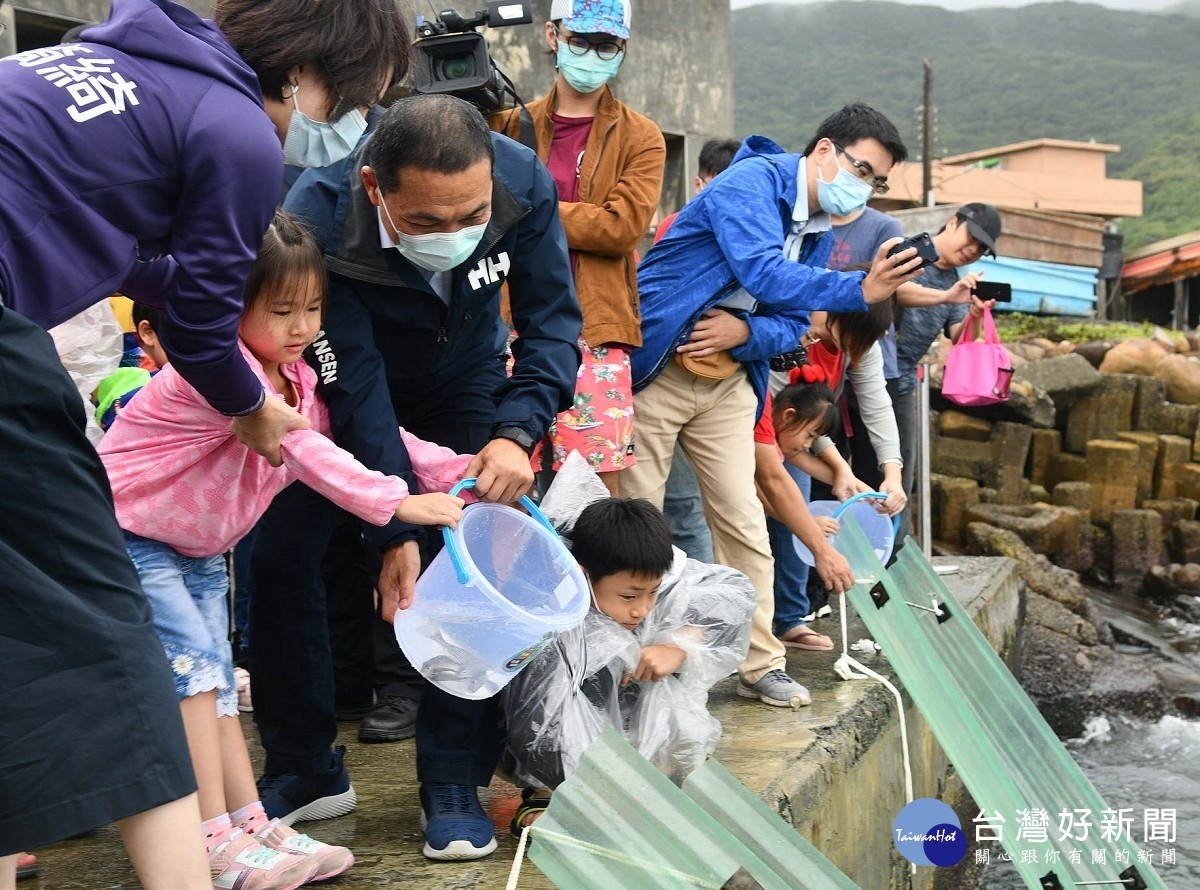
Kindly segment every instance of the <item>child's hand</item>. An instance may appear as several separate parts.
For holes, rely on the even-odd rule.
[[[832,535],[837,535],[840,530],[840,522],[832,517],[824,516],[813,516],[815,521],[823,534],[827,536]]]
[[[461,516],[464,504],[464,499],[439,492],[419,495],[411,495],[404,499],[394,513],[398,519],[416,525],[441,525],[455,528]]]
[[[667,645],[651,645],[642,648],[638,665],[631,678],[635,680],[646,682],[653,682],[658,681],[676,672],[685,661],[687,656],[686,651],[678,647]]]

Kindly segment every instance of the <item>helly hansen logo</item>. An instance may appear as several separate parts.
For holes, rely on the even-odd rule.
[[[319,364],[319,372],[322,382],[327,385],[337,380],[337,360],[335,354],[330,346],[323,329],[312,345]]]
[[[496,258],[486,257],[481,259],[477,267],[468,274],[468,280],[473,290],[478,290],[487,285],[494,285],[503,280],[510,268],[510,260],[507,252],[501,252]]]

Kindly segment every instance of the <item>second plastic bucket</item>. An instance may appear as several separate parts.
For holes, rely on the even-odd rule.
[[[856,520],[881,562],[886,562],[891,554],[899,524],[899,520],[878,512],[868,499],[886,499],[886,495],[878,492],[863,492],[843,502],[835,501],[815,501],[808,504],[813,516],[829,516],[841,520],[850,515]],[[810,566],[816,564],[811,551],[800,539],[793,536],[793,545],[801,559]],[[829,541],[833,541],[834,537],[830,536]]]
[[[466,506],[456,530],[443,529],[446,545],[417,582],[412,606],[396,614],[394,627],[398,643],[414,667],[432,684],[460,698],[481,699],[494,695],[557,634],[581,623],[590,605],[589,590],[581,569],[532,500],[521,498],[530,516],[506,505],[479,503]],[[467,478],[453,488],[452,495],[475,482]]]

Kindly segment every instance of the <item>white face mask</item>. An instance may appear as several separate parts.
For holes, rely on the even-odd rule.
[[[401,232],[392,219],[383,195],[380,191],[380,206],[392,229],[396,232],[395,247],[408,261],[425,270],[435,272],[446,272],[459,266],[473,254],[480,242],[488,225],[487,221],[477,225],[463,228],[455,232],[437,232],[415,235]]]
[[[302,167],[323,167],[343,159],[351,154],[367,126],[365,118],[356,107],[333,122],[315,121],[299,110],[296,94],[299,86],[292,85],[292,99],[294,107],[283,146],[285,164]]]

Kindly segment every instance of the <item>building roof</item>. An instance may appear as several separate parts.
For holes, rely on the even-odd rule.
[[[1200,229],[1183,235],[1153,243],[1125,254],[1125,261],[1122,271],[1123,286],[1127,293],[1137,292],[1159,284],[1167,283],[1200,273]]]
[[[1115,153],[1121,150],[1119,145],[1048,138],[1040,138],[941,158],[942,163],[949,165],[957,165],[971,163],[1000,155],[1008,154],[1040,148],[1054,148],[1095,151],[1107,153]]]

